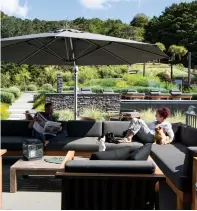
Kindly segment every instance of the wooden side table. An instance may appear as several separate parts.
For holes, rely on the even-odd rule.
[[[1,149],[0,152],[0,209],[2,209],[2,155],[6,153],[8,151],[4,149]]]

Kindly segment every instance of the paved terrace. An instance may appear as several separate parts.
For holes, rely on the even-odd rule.
[[[10,166],[19,159],[19,157],[15,159],[11,159],[3,158],[3,194],[2,199],[3,209],[8,210],[61,210],[61,194],[60,192],[61,182],[53,177],[45,176],[47,177],[34,177],[32,176],[28,178],[19,177],[18,182],[18,191],[15,193],[10,193],[9,190],[10,185],[9,178],[10,180],[9,172]]]

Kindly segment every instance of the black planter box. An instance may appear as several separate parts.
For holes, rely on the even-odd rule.
[[[43,144],[40,140],[36,139],[26,139],[23,143],[22,150],[23,148],[23,158],[26,160],[41,159],[43,156]]]

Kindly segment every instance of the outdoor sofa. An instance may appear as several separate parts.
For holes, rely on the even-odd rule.
[[[129,89],[126,93],[122,94],[122,97],[120,98],[128,100],[138,99],[142,99],[142,101],[145,97],[145,93],[140,93],[136,91],[138,90],[133,89]]]
[[[155,164],[151,161],[134,161],[130,162],[129,160],[93,160],[85,159],[87,160],[74,159],[74,152],[72,151],[67,153],[68,161],[64,163],[65,169],[62,169],[56,172],[56,178],[60,178],[62,180],[61,197],[61,210],[76,210],[80,209],[93,210],[123,210],[140,209],[144,210],[149,209],[159,208],[156,186],[160,181],[165,180],[164,176],[157,173]]]
[[[178,123],[172,124],[175,135],[174,141],[170,144],[162,146],[153,144],[151,155],[152,158],[162,171],[166,177],[166,185],[170,187],[176,195],[177,202],[176,206],[180,209],[184,207],[187,203],[191,204],[194,200],[194,196],[196,177],[192,179],[192,169],[197,169],[193,167],[193,157],[197,156],[197,129]],[[73,121],[63,122],[64,124],[63,128],[67,131],[68,137],[64,137],[56,142],[48,145],[45,150],[45,155],[65,155],[65,152],[72,150],[76,151],[76,155],[89,155],[93,152],[98,151],[98,145],[95,143],[99,136],[108,132],[113,132],[117,136],[122,136],[122,132],[128,128],[129,122],[121,121],[107,121],[103,122],[99,121],[85,121],[81,120],[79,121]],[[5,120],[1,120],[1,148],[7,149],[7,155],[22,155],[22,142],[26,137],[31,138],[31,130],[27,129],[29,121]],[[115,149],[127,146],[134,150],[138,149],[146,143],[136,137],[132,143],[116,144],[106,143],[107,150]]]

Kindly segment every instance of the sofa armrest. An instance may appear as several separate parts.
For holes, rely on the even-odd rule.
[[[65,172],[82,173],[101,173],[106,174],[104,173],[115,174],[154,174],[156,168],[153,162],[149,161],[116,161],[96,160],[74,160],[72,161],[68,161],[65,166]]]
[[[188,147],[188,148],[190,155],[194,157],[197,156],[197,147]]]

